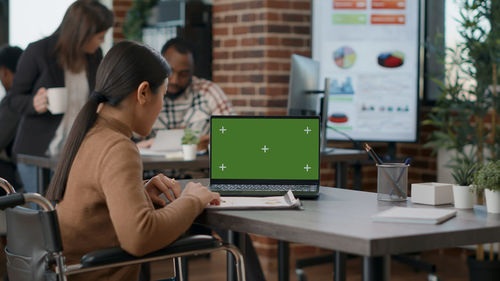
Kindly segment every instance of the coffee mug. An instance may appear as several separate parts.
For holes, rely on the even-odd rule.
[[[51,113],[55,115],[58,114],[62,114],[66,111],[67,107],[67,95],[68,97],[67,89],[63,87],[58,87],[60,88],[51,88],[47,89],[48,103],[48,109]]]

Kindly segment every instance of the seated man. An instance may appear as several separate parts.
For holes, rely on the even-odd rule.
[[[162,48],[161,53],[170,65],[173,71],[169,79],[167,93],[164,99],[164,106],[156,122],[153,127],[153,130],[186,128],[191,128],[199,133],[200,138],[199,151],[207,148],[209,138],[208,135],[211,115],[230,115],[235,114],[231,104],[227,97],[219,86],[212,82],[193,75],[195,55],[193,48],[188,42],[180,38],[175,38],[166,42]],[[138,143],[139,146],[147,147],[151,146],[153,139]]]
[[[11,151],[13,142],[16,132],[18,123],[20,118],[19,114],[8,106],[9,91],[12,85],[18,60],[23,50],[17,47],[5,46],[0,49],[0,80],[6,92],[6,96],[0,101],[0,176],[14,185],[14,187],[18,187],[20,183],[17,176],[15,162],[11,156]]]

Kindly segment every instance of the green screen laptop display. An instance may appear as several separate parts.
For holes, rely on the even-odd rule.
[[[303,117],[268,117],[214,116],[211,120],[211,180],[218,180],[233,179],[252,180],[319,180],[319,119]]]

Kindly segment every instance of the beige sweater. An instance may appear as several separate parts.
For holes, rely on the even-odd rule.
[[[135,144],[131,140],[132,130],[124,124],[106,116],[100,116],[95,125],[87,134],[76,156],[70,172],[66,190],[63,199],[57,206],[58,217],[60,222],[64,251],[68,264],[78,263],[80,258],[86,253],[108,247],[120,246],[132,255],[140,256],[167,246],[187,230],[194,220],[203,210],[202,202],[194,196],[183,196],[162,209],[154,209],[152,202],[144,188],[142,176],[143,169],[141,159]],[[139,266],[130,266],[125,268],[118,268],[76,275],[69,280],[138,280]]]

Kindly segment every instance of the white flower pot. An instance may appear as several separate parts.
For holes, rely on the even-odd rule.
[[[197,148],[197,144],[183,144],[182,147],[184,160],[190,161],[196,159]]]
[[[469,209],[473,208],[474,200],[474,193],[471,188],[471,186],[467,186],[453,185],[453,192],[454,204],[455,208],[462,209]]]
[[[487,189],[485,189],[485,193],[487,212],[490,213],[500,213],[500,192],[498,191],[494,191]]]

